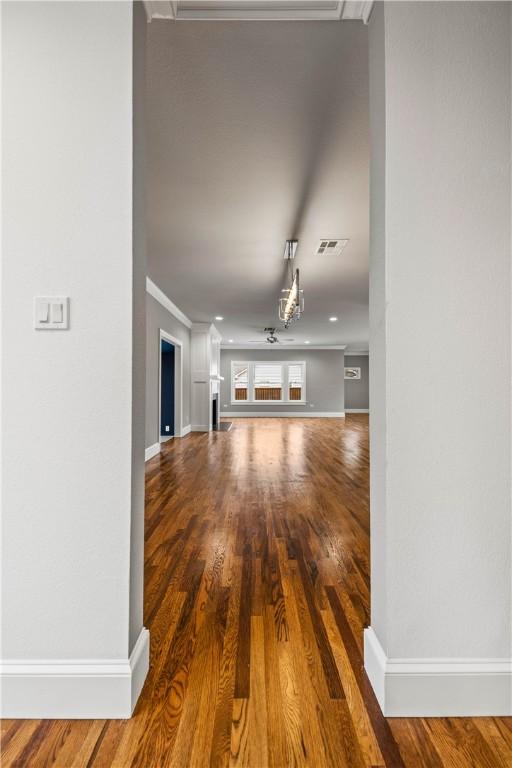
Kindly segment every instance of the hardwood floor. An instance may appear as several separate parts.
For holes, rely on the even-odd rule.
[[[228,433],[196,434],[164,444],[161,454],[147,463],[147,484],[145,624],[151,631],[151,669],[133,718],[128,721],[3,721],[2,766],[86,768],[109,767],[173,768],[237,766],[287,768],[293,766],[419,768],[512,767],[512,718],[450,719],[383,719],[362,667],[362,630],[369,622],[368,416],[352,415],[345,419],[238,419]]]

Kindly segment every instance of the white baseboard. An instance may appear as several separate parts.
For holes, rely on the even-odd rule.
[[[174,438],[174,435],[170,435],[166,436],[160,436],[159,442],[162,444]]]
[[[191,431],[191,426],[190,424],[182,428],[181,433],[181,437],[183,437],[190,433]]]
[[[210,432],[209,425],[205,425],[197,424],[199,425],[192,424],[190,430],[192,432]]]
[[[364,409],[357,409],[345,408],[345,413],[351,414],[354,413],[360,413],[367,414],[369,413],[369,409],[368,408]]]
[[[4,718],[43,719],[123,719],[131,717],[145,680],[149,667],[149,631],[143,627],[129,659],[99,660],[94,659],[76,660],[5,660],[0,663],[0,683],[2,692],[0,716]]]
[[[160,442],[159,442],[152,445],[145,449],[145,461],[149,460],[155,456],[160,452]]]
[[[374,631],[371,627],[364,632],[364,658],[365,668],[383,714],[388,717],[461,717],[484,716],[512,716],[512,659],[468,659],[450,658],[388,659]]]
[[[290,418],[341,418],[345,416],[345,412],[298,412],[278,411],[222,411],[219,417],[228,417],[232,418],[243,417],[248,417],[252,418],[259,417],[263,417],[267,418],[272,417],[281,418],[285,417]]]

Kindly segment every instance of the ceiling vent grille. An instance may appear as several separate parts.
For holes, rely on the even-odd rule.
[[[340,256],[348,242],[348,239],[331,239],[325,238],[320,241],[314,255]]]

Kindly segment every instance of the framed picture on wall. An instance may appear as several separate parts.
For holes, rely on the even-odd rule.
[[[361,380],[361,367],[344,367],[344,379],[352,379]]]

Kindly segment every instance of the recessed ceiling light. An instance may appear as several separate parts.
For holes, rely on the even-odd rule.
[[[233,339],[229,339],[229,343],[233,343],[235,341]]]
[[[311,341],[307,340],[303,342],[306,344],[310,344],[310,342]]]
[[[221,316],[216,316],[215,319],[217,321],[222,321],[224,318]]]
[[[330,322],[337,322],[338,318],[335,316],[331,316],[329,319]]]

